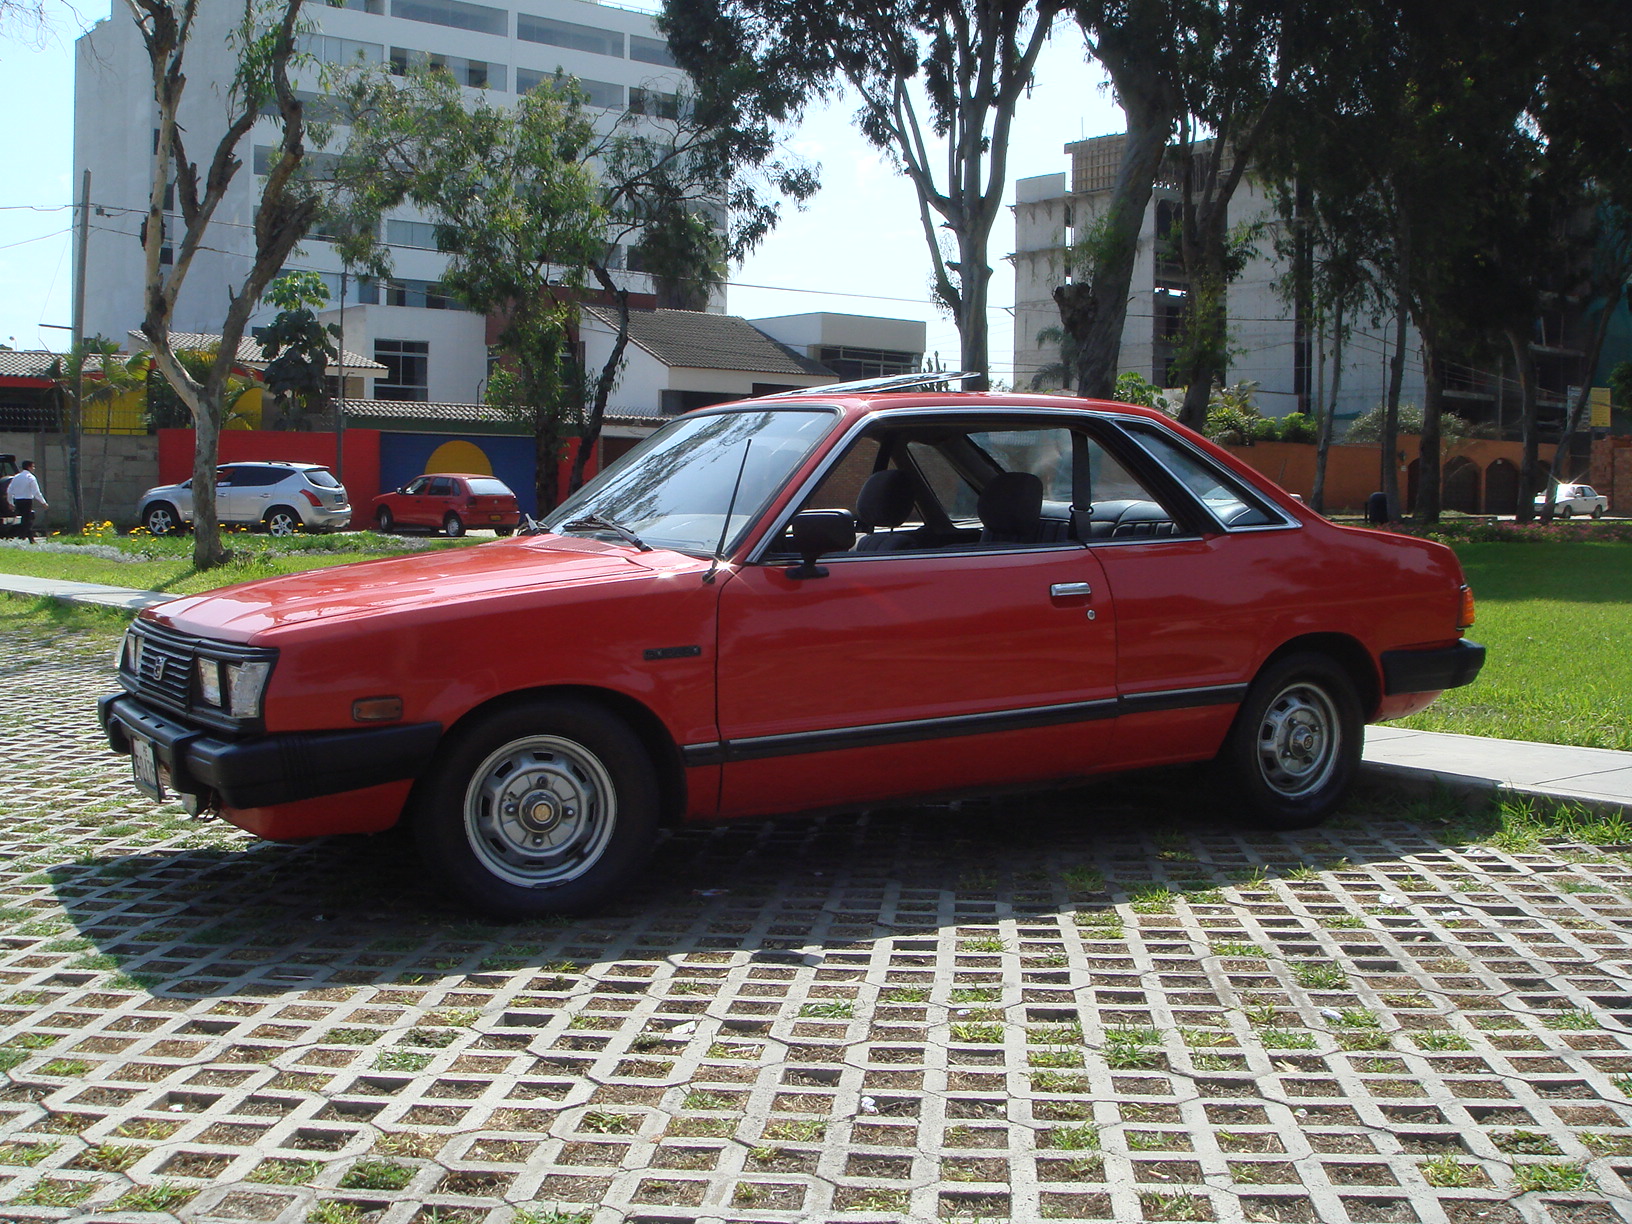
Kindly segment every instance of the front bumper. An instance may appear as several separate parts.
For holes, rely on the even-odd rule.
[[[1435,692],[1467,685],[1476,678],[1485,660],[1486,650],[1482,644],[1463,639],[1450,647],[1428,650],[1399,650],[1382,652],[1380,659],[1383,674],[1385,695]]]
[[[428,764],[443,731],[439,723],[404,724],[353,730],[261,735],[235,742],[155,712],[123,692],[101,698],[97,706],[101,724],[115,753],[130,754],[132,735],[151,743],[172,788],[186,795],[214,796],[220,807],[243,809],[267,807],[416,778]]]

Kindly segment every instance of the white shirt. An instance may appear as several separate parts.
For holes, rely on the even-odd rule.
[[[14,501],[19,499],[42,500],[38,481],[32,470],[24,469],[13,476],[7,489],[7,496]]]

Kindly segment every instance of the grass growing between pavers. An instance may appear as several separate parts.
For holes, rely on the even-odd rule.
[[[360,561],[385,558],[416,552],[468,547],[485,541],[469,538],[453,540],[382,535],[369,531],[275,538],[245,531],[226,531],[222,537],[233,558],[225,565],[202,571],[193,567],[191,536],[157,538],[147,534],[52,537],[36,547],[12,541],[0,542],[0,572],[162,592],[175,595],[194,594],[231,584]]]
[[[1532,544],[1458,543],[1455,547],[1476,597],[1478,622],[1468,634],[1490,650],[1483,671],[1473,685],[1447,692],[1427,710],[1397,724],[1420,729],[1632,751],[1632,653],[1625,644],[1632,640],[1632,548],[1622,543],[1565,542]]]

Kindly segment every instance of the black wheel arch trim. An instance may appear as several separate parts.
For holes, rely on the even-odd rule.
[[[1395,650],[1382,652],[1380,659],[1386,695],[1440,691],[1467,685],[1477,677],[1485,661],[1486,649],[1482,644],[1464,639],[1449,647],[1425,650]]]
[[[427,766],[442,735],[441,723],[419,723],[323,732],[272,734],[237,740],[224,739],[156,713],[124,693],[101,698],[98,715],[113,751],[129,754],[132,733],[154,743],[157,756],[170,772],[173,789],[188,794],[215,793],[223,806],[235,808],[264,807],[416,778]]]

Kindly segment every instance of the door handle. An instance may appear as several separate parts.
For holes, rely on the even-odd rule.
[[[1092,596],[1092,586],[1086,582],[1065,582],[1052,584],[1050,588],[1050,596],[1055,598],[1081,596]]]

